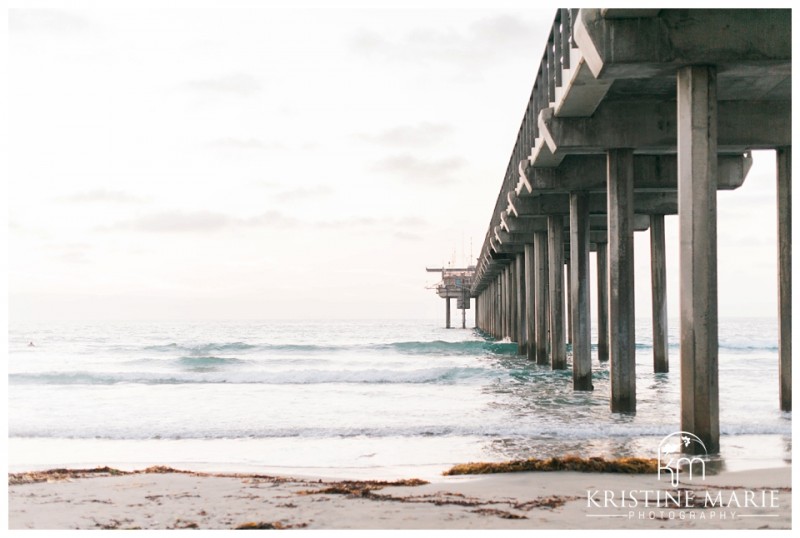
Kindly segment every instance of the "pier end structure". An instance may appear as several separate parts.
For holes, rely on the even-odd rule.
[[[452,328],[451,319],[451,299],[456,299],[456,309],[461,311],[461,327],[466,329],[466,310],[470,309],[473,296],[471,292],[475,273],[475,265],[464,268],[426,268],[427,272],[441,273],[442,277],[441,281],[433,287],[440,297],[445,299],[446,307],[445,328]],[[476,327],[478,322],[477,307],[476,303]]]

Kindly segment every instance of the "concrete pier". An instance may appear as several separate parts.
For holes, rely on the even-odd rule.
[[[607,260],[607,242],[597,242],[596,259],[598,289],[597,293],[598,301],[598,308],[597,306],[598,318],[597,330],[598,336],[597,342],[598,350],[598,360],[602,362],[609,360],[608,323],[608,283]]]
[[[508,280],[509,302],[509,328],[508,335],[512,342],[519,342],[519,335],[517,329],[517,299],[518,295],[517,290],[517,278],[516,263],[513,258],[508,267]]]
[[[525,285],[526,309],[527,350],[527,356],[529,360],[536,360],[536,309],[535,302],[536,288],[534,249],[534,243],[526,243],[524,246],[525,271],[526,281]]]
[[[653,334],[653,350],[654,372],[665,373],[669,371],[668,347],[668,330],[666,280],[665,224],[663,215],[651,215],[650,235],[651,257],[652,320]]]
[[[445,299],[446,303],[446,328],[451,328],[451,301],[450,297]]]
[[[779,309],[779,387],[780,409],[784,411],[792,411],[792,362],[791,291],[791,147],[784,147],[777,150],[777,187],[778,209],[778,275]]]
[[[536,232],[534,236],[535,264],[535,278],[536,292],[535,296],[536,322],[536,330],[535,343],[537,364],[548,364],[549,360],[548,349],[548,328],[549,324],[547,302],[549,274],[548,275],[547,232]]]
[[[527,351],[526,324],[526,299],[524,263],[524,253],[515,257],[515,269],[516,281],[515,285],[516,291],[516,316],[517,324],[516,329],[518,348],[518,354],[522,355],[526,355]]]
[[[609,297],[609,344],[611,395],[611,410],[618,412],[636,412],[635,357],[635,322],[633,236],[633,149],[614,149],[607,152],[608,196],[608,265]]]
[[[569,303],[571,311],[573,366],[573,386],[575,390],[592,390],[590,299],[589,254],[590,250],[589,239],[589,224],[588,197],[586,193],[571,193],[570,198],[570,273],[568,294],[571,299]]]
[[[563,219],[556,216],[549,216],[547,221],[548,229],[549,296],[550,342],[551,366],[553,370],[566,369],[567,365],[566,358],[564,303],[564,258]]]
[[[507,265],[505,269],[504,276],[505,316],[505,321],[504,338],[508,338],[513,339],[513,320],[514,310],[513,303],[512,282],[513,282],[511,265]]]
[[[650,230],[654,372],[669,371],[666,289],[665,215],[679,215],[679,269],[681,401],[681,428],[700,437],[711,454],[719,448],[716,190],[735,190],[743,184],[752,164],[751,150],[776,149],[778,176],[779,401],[781,409],[791,410],[791,10],[781,9],[580,9],[557,10],[510,157],[478,260],[472,292],[480,300],[481,311],[492,311],[486,323],[495,323],[497,336],[511,336],[537,363],[565,367],[566,335],[572,340],[574,389],[583,390],[591,376],[591,354],[587,352],[590,303],[588,252],[597,251],[598,360],[610,360],[610,410],[617,412],[636,412],[633,233]],[[568,260],[569,321],[565,321],[563,261]],[[502,296],[510,286],[514,290],[511,299]],[[512,316],[512,332],[503,331]],[[507,282],[510,264],[515,277]]]
[[[711,157],[717,155],[717,117],[716,72],[712,66],[687,66],[678,69],[677,80],[678,164],[679,168],[680,280],[681,323],[680,329],[682,429],[698,436],[711,453],[719,450],[719,437],[717,287],[716,202],[717,160]]]
[[[481,317],[483,313],[483,309],[481,306],[481,302],[479,301],[479,297],[476,297],[474,303],[475,307],[474,322],[474,328],[478,329],[482,329],[481,321]]]
[[[567,344],[573,344],[573,328],[572,305],[572,298],[570,290],[572,289],[571,280],[571,250],[569,253],[570,257],[566,259],[565,265],[566,269],[565,275],[566,281],[566,306],[565,310],[566,320],[566,332]],[[571,227],[571,220],[570,225]]]

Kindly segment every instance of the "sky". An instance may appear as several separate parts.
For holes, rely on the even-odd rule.
[[[428,288],[437,279],[425,266],[462,265],[479,253],[547,37],[554,9],[336,9],[14,9],[9,12],[8,105],[9,321],[65,319],[178,320],[310,318],[444,318],[444,303]],[[774,153],[759,152],[744,188],[719,194],[719,276],[720,316],[776,316],[777,272]],[[636,234],[636,316],[649,316],[649,245],[646,233]],[[677,317],[677,217],[667,217],[669,312]]]

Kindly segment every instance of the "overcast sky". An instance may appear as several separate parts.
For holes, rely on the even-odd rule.
[[[556,8],[541,10],[120,10],[12,10],[9,15],[9,280],[11,321],[33,319],[102,319],[373,318],[443,317],[444,305],[426,286],[437,280],[424,269],[454,261],[460,265],[480,249]],[[776,280],[774,153],[760,153],[742,190],[719,194],[720,316],[776,316]],[[649,256],[647,234],[636,234],[637,316],[649,316]],[[677,217],[667,218],[671,316],[677,314]]]

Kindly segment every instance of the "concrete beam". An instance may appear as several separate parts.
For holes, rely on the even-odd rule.
[[[570,201],[569,194],[555,193],[548,193],[537,196],[524,196],[516,197],[514,204],[520,218],[529,217],[556,215],[570,215]],[[647,192],[647,193],[634,193],[633,208],[635,213],[644,215],[655,214],[678,214],[677,192]],[[587,212],[592,215],[606,215],[608,211],[607,196],[605,192],[587,193]]]
[[[547,232],[547,216],[526,216],[515,219],[510,219],[508,222],[510,232],[503,236],[506,240],[510,239],[512,242],[516,239],[530,240],[525,238],[520,238],[517,234],[531,234],[537,232]],[[594,215],[590,214],[589,219],[591,231],[599,231],[606,230],[608,226],[607,217],[603,214]],[[645,231],[649,229],[650,221],[649,215],[643,215],[635,214],[633,222],[634,231]],[[569,226],[569,216],[564,214],[564,225]]]
[[[604,17],[600,9],[581,9],[574,31],[574,38],[594,75],[598,78],[638,78],[673,75],[678,67],[689,64],[716,65],[721,73],[733,68],[754,77],[762,76],[791,63],[791,11],[787,9],[662,9],[657,17],[639,18],[620,18]]]
[[[541,137],[529,158],[533,167],[552,167],[560,165],[566,154],[582,154],[601,153],[610,148],[632,148],[642,153],[675,153],[677,140],[676,104],[671,101],[609,101],[601,104],[591,118],[559,118],[554,116],[552,109],[541,110],[539,121]],[[791,145],[791,101],[726,101],[719,103],[718,130],[718,151],[724,153],[742,153],[750,149],[769,149]]]
[[[656,17],[661,10],[659,9],[630,9],[608,8],[604,8],[600,10],[603,17],[607,19],[635,18],[650,17]]]
[[[525,176],[524,183],[531,184],[531,190],[519,190],[516,194],[523,197],[527,194],[543,194],[547,192],[558,192],[565,193],[577,191],[602,192],[606,189],[605,155],[567,155],[557,168],[535,168],[526,160],[521,162],[526,166],[520,168],[520,173]],[[673,155],[634,155],[634,192],[677,191],[677,157]],[[752,165],[752,158],[749,153],[744,155],[719,155],[718,160],[719,179],[718,190],[736,189],[742,185]]]
[[[604,216],[589,216],[590,225],[589,240],[591,244],[603,242],[607,242],[607,218]],[[532,232],[520,232],[512,231],[504,236],[506,241],[505,246],[509,251],[513,250],[516,252],[520,245],[524,245],[528,243],[532,240]],[[650,216],[646,215],[634,215],[634,231],[641,232],[649,230]],[[564,233],[564,241],[567,252],[569,251],[570,235]],[[546,223],[548,217],[540,217],[544,222],[544,226],[537,230],[546,232],[547,228]],[[564,221],[565,228],[568,228],[570,224],[568,216]],[[596,219],[603,219],[602,226]]]

